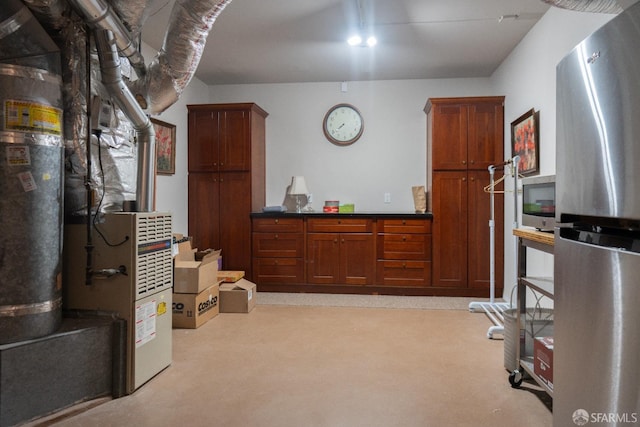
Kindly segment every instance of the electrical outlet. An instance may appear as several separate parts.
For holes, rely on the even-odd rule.
[[[389,193],[384,193],[384,203],[391,203],[391,194]]]

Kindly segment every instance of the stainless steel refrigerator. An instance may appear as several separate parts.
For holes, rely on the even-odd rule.
[[[576,47],[557,67],[557,110],[556,221],[564,224],[555,231],[554,395],[553,412],[554,426],[597,425],[640,425],[640,2],[610,21]]]

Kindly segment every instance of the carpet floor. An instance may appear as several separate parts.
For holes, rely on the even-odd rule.
[[[198,329],[173,329],[173,363],[131,395],[117,399],[98,399],[33,422],[33,426],[85,427],[98,426],[228,426],[233,427],[370,426],[502,426],[539,427],[552,425],[551,400],[536,384],[525,382],[520,390],[511,388],[504,365],[503,340],[486,338],[487,329],[491,324],[486,315],[467,311],[469,299],[430,297],[393,297],[258,293],[257,306],[250,314],[220,314]]]

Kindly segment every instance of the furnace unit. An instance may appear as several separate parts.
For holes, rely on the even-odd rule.
[[[172,289],[173,277],[172,254],[172,219],[170,214],[158,213],[124,212],[103,214],[92,228],[93,237],[92,274],[87,277],[87,224],[65,224],[63,306],[65,310],[86,310],[104,313],[112,313],[126,321],[126,374],[124,392],[130,394],[170,364],[172,348]]]

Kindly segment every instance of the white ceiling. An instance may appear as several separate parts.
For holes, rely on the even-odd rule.
[[[539,0],[233,0],[218,17],[209,36],[196,76],[208,85],[223,84],[274,83],[475,77],[489,77],[550,6]],[[174,0],[155,0],[151,14],[143,27],[142,39],[156,50],[161,47],[169,16]],[[347,46],[346,39],[360,24],[376,34],[379,44],[373,48]]]

